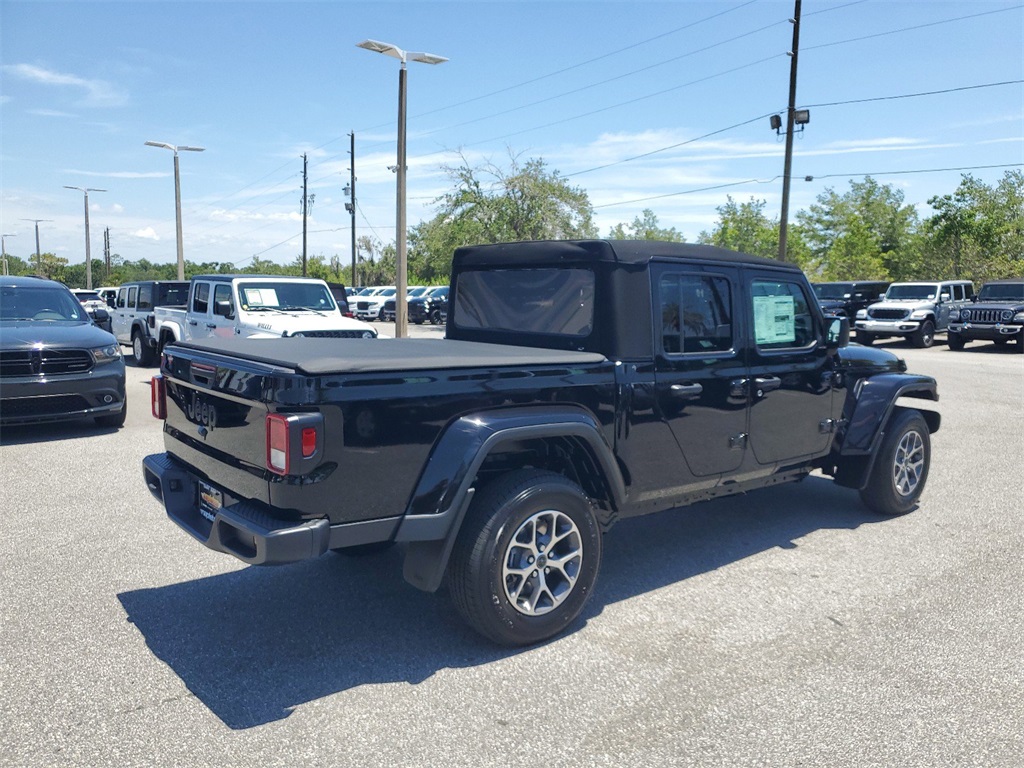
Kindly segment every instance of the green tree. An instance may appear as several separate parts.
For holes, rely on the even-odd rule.
[[[557,171],[549,171],[543,159],[531,159],[522,164],[516,156],[510,156],[509,168],[502,168],[490,162],[474,168],[464,159],[458,167],[444,166],[453,187],[437,199],[437,213],[434,218],[413,228],[410,233],[409,263],[414,267],[417,279],[426,282],[443,282],[450,272],[450,260],[456,247],[473,244],[543,239],[564,239],[597,237],[597,228],[593,221],[593,209],[585,190],[571,186]]]
[[[957,189],[951,194],[931,198],[927,201],[936,213],[925,222],[929,262],[937,266],[943,276],[967,278],[979,283],[991,279],[1024,274],[1024,172],[1008,171],[994,187],[987,185],[968,174],[963,175]]]
[[[609,239],[630,240],[651,240],[677,242],[685,242],[685,238],[675,227],[665,229],[658,226],[657,216],[649,209],[644,209],[641,216],[635,217],[631,224],[620,223],[611,228],[608,235]]]
[[[821,193],[807,211],[801,211],[796,215],[811,254],[810,270],[821,274],[845,271],[841,266],[829,266],[830,259],[841,259],[850,254],[851,238],[857,243],[856,252],[861,260],[866,254],[865,250],[871,242],[883,267],[884,274],[856,276],[861,279],[874,278],[901,280],[916,278],[921,269],[919,231],[919,219],[914,206],[904,204],[904,194],[890,185],[880,184],[870,176],[861,181],[850,181],[850,190],[841,196],[831,187]]]
[[[698,238],[698,243],[709,244],[732,250],[773,259],[778,257],[779,241],[779,219],[769,218],[764,211],[767,204],[765,200],[752,198],[747,202],[737,203],[731,196],[727,196],[727,202],[716,210],[720,218],[711,232],[703,231]],[[805,268],[810,259],[809,251],[805,243],[800,227],[791,224],[787,231],[787,260]]]

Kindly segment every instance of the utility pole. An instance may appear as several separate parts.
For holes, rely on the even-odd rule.
[[[307,277],[307,210],[308,206],[307,187],[307,156],[304,152],[303,159],[303,190],[302,205],[303,227],[302,264],[302,275]]]
[[[34,222],[35,226],[36,257],[36,264],[38,273],[42,276],[41,255],[39,237],[39,223],[44,222],[51,222],[52,220],[21,219],[24,221],[29,221]]]
[[[104,249],[105,271],[104,282],[109,284],[109,279],[111,268],[110,239],[110,230],[108,226],[104,232]]]
[[[351,261],[352,265],[351,282],[352,287],[358,286],[357,271],[357,246],[356,227],[355,154],[355,135],[353,130],[350,134],[350,152],[351,158],[349,186],[344,190],[351,200],[344,205],[351,216]]]
[[[86,288],[92,290],[92,279],[91,256],[89,216],[89,210],[88,195],[90,191],[95,192],[104,192],[107,190],[94,188],[84,188],[73,186],[64,185],[64,188],[84,192],[85,224],[85,249],[86,271]]]
[[[9,274],[8,265],[8,261],[6,251],[5,240],[8,236],[12,237],[17,236],[14,232],[0,235],[0,255],[2,255],[3,267],[3,273],[5,276]]]
[[[791,61],[785,154],[783,182],[782,205],[780,220],[779,254],[777,258],[781,261],[786,261],[788,214],[789,205],[793,141],[795,122],[795,114],[798,60],[799,36],[802,0],[795,0],[794,17],[790,20],[793,25],[792,49],[789,53]]]

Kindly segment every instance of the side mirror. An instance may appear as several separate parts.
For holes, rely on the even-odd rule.
[[[110,309],[115,307],[115,297],[107,297],[105,301],[107,305]]]
[[[93,314],[93,318],[96,323],[103,323],[110,319],[110,315],[106,310],[102,309],[96,309]]]
[[[946,293],[941,293],[939,299],[940,303],[942,302],[946,302],[950,300],[950,294]]]
[[[215,303],[214,314],[229,319],[233,318],[232,308],[232,304],[230,300],[222,300]]]
[[[826,349],[837,349],[848,345],[850,337],[850,322],[848,317],[844,316],[834,316],[830,317],[826,317]]]

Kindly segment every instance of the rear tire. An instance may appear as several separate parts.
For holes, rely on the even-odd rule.
[[[560,633],[579,616],[590,597],[598,575],[602,550],[601,533],[587,497],[577,485],[560,474],[541,470],[517,470],[500,477],[482,489],[473,500],[455,544],[447,574],[450,593],[456,609],[473,629],[497,643],[512,646],[534,644]]]
[[[146,343],[137,329],[132,335],[132,345],[133,357],[136,364],[141,367],[147,367],[152,364],[154,355],[153,351]]]
[[[880,515],[893,516],[907,513],[915,506],[926,484],[930,463],[930,436],[927,424],[920,412],[911,409],[899,412],[890,420],[866,485],[860,492],[863,502],[873,511]]]

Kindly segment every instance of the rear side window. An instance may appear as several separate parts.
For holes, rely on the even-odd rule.
[[[163,306],[186,306],[188,302],[188,297],[189,283],[182,283],[180,284],[157,284],[155,293],[156,305]]]
[[[204,314],[208,313],[210,288],[209,283],[198,283],[195,287],[195,292],[192,304],[192,311],[196,313]]]
[[[667,353],[709,353],[729,351],[733,348],[733,333],[731,295],[728,280],[723,277],[701,275],[667,274],[662,276],[659,284],[662,350]]]
[[[453,315],[455,324],[463,329],[486,329],[583,338],[593,330],[595,277],[591,270],[568,268],[540,268],[535,269],[512,269],[463,272],[459,275]]]
[[[144,309],[148,310],[153,308],[152,295],[153,297],[153,286],[150,284],[139,286],[139,292],[137,308],[141,310]]]
[[[136,285],[128,288],[127,303],[128,308],[135,308],[136,305],[137,289]]]
[[[768,350],[807,347],[816,341],[812,314],[806,297],[799,283],[784,281],[753,280],[751,294],[754,324],[755,342],[759,350]]]

